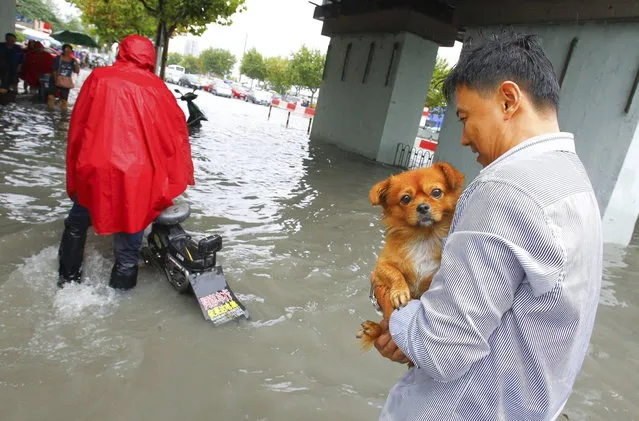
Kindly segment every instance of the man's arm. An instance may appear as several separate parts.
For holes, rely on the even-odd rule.
[[[477,186],[467,200],[453,232],[448,238],[443,252],[441,268],[435,276],[429,290],[418,300],[413,300],[405,307],[393,312],[390,321],[390,332],[396,344],[408,358],[437,381],[452,381],[464,375],[474,363],[490,353],[489,337],[499,325],[503,314],[511,308],[516,291],[524,281],[534,285],[534,291],[550,291],[560,279],[564,262],[563,251],[547,222],[543,210],[530,198],[515,188],[495,183],[487,183]]]

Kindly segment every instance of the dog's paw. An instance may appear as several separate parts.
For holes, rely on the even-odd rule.
[[[361,324],[361,329],[357,333],[356,338],[359,339],[364,349],[369,349],[374,343],[377,338],[381,335],[382,331],[381,326],[377,323],[370,321],[366,321]]]
[[[411,300],[410,291],[407,286],[400,288],[391,288],[390,295],[391,301],[395,309],[405,306]]]

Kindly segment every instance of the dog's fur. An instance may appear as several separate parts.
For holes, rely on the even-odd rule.
[[[393,310],[407,304],[410,299],[418,299],[429,287],[433,276],[440,266],[442,242],[444,238],[448,234],[458,199],[463,189],[464,175],[448,163],[440,162],[428,167],[402,172],[376,184],[369,193],[369,199],[374,206],[381,205],[383,209],[383,222],[386,228],[385,243],[371,276],[375,296],[382,311],[384,320],[388,321]],[[364,349],[368,350],[384,330],[378,322],[365,321],[357,335]],[[417,210],[421,204],[421,213]]]

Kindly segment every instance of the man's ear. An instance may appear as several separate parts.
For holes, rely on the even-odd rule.
[[[387,197],[390,187],[391,182],[391,178],[389,178],[380,182],[379,182],[373,186],[369,193],[369,198],[371,203],[375,206],[380,205],[385,206]]]
[[[456,169],[450,164],[446,162],[439,162],[432,165],[439,168],[442,172],[450,189],[455,190],[462,187],[464,182],[464,175]]]
[[[523,94],[519,86],[514,81],[503,81],[499,87],[499,99],[502,104],[503,109],[502,111],[507,119],[509,119],[517,112],[521,105],[523,98]]]

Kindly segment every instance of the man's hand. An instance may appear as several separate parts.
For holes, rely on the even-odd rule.
[[[384,319],[380,324],[384,333],[376,339],[374,345],[381,355],[395,362],[403,364],[409,363],[409,360],[404,354],[397,346],[393,340],[390,333],[388,329],[388,322]]]

